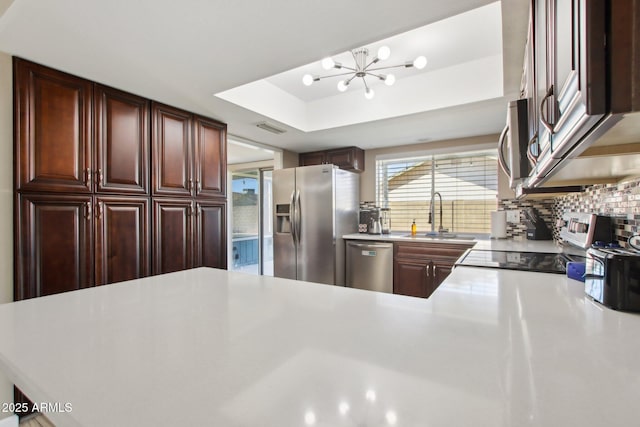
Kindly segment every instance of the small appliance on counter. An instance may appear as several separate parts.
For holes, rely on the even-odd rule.
[[[390,234],[391,227],[390,222],[390,209],[388,208],[381,208],[380,211],[381,233],[384,234]]]
[[[375,202],[360,202],[358,233],[379,234],[381,233],[380,215],[380,210],[376,205],[375,207]]]
[[[552,240],[552,233],[551,231],[545,222],[534,208],[527,208],[522,211],[525,217],[525,223],[527,226],[526,235],[528,240]]]
[[[588,248],[585,270],[585,293],[598,302],[613,309],[624,311],[640,312],[640,251],[634,249],[612,248]]]

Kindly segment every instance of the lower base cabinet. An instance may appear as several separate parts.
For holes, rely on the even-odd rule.
[[[154,198],[154,236],[153,240],[154,256],[154,274],[162,274],[202,266],[218,268],[226,268],[225,207],[225,201],[201,201],[189,199],[172,199]]]
[[[472,245],[447,243],[401,243],[395,242],[394,247],[394,294],[398,294],[417,297],[428,298],[447,277],[450,273],[456,260]]]

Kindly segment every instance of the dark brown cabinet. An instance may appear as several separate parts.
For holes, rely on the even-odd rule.
[[[331,150],[303,153],[299,155],[299,166],[305,166],[323,164],[333,164],[342,169],[358,172],[364,171],[364,151],[357,147],[348,147],[344,148]]]
[[[226,126],[218,122],[198,116],[194,116],[194,146],[195,150],[194,163],[195,169],[194,173],[195,177],[195,182],[194,195],[197,197],[226,197]]]
[[[402,243],[394,243],[394,281],[393,286],[395,294],[399,294],[418,297],[428,298],[449,275],[455,262],[471,245],[447,243]]]
[[[606,112],[606,13],[605,0],[546,0],[532,2],[533,17],[535,74],[535,99],[531,100],[535,107],[532,111],[537,119],[537,146],[531,149],[538,155],[537,174],[547,174],[567,152],[587,134],[602,118]]]
[[[150,275],[150,247],[148,198],[105,196],[101,197],[60,195],[56,194],[26,193],[19,196],[18,206],[19,230],[16,259],[17,274],[15,294],[16,300],[48,295],[88,287],[144,277]]]
[[[93,87],[91,82],[29,62],[17,59],[14,62],[14,112],[16,145],[15,178],[17,190],[34,191],[55,191],[81,193],[90,193],[92,189],[92,146],[91,142],[92,116],[91,117]]]
[[[193,186],[191,152],[192,117],[190,113],[153,102],[152,109],[153,122],[152,126],[153,164],[153,195],[178,196],[191,196]]]
[[[212,120],[203,118],[178,109],[154,103],[152,107],[153,122],[152,127],[153,165],[153,195],[179,197],[224,197],[226,193],[226,126]]]
[[[410,296],[427,298],[435,289],[434,284],[434,280],[431,273],[432,263],[429,259],[422,260],[407,258],[396,258],[394,261],[394,286],[393,290],[394,294],[398,294]]]
[[[226,232],[225,228],[226,220],[226,207],[223,202],[209,201],[197,201],[196,206],[195,250],[195,267],[203,267],[226,268]]]
[[[149,194],[149,101],[143,98],[100,85],[96,85],[94,94],[95,98],[94,118],[95,128],[95,156],[96,160],[94,168],[95,191],[99,193],[138,194]]]
[[[225,211],[225,202],[207,201],[195,201],[188,199],[168,199],[154,198],[154,222],[155,226],[154,239],[154,274],[160,274],[202,266],[218,268],[225,268],[226,264]]]
[[[16,286],[14,290],[14,299],[19,300],[42,296],[93,286],[93,209],[91,196],[75,196],[36,194],[23,194],[18,196],[17,209],[18,231],[16,235]]]
[[[197,266],[226,267],[226,125],[209,119],[14,57],[15,175],[16,213],[15,246],[15,300],[144,277],[156,273],[180,270]],[[152,205],[151,193],[169,197]]]
[[[153,243],[154,257],[153,269],[154,274],[160,274],[188,269],[193,267],[193,202],[189,199],[153,199],[154,223]]]
[[[95,285],[101,285],[145,277],[151,274],[150,226],[149,199],[145,197],[100,196],[95,198],[94,208],[95,224]]]

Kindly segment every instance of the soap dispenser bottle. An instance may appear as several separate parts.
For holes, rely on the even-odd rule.
[[[417,234],[417,226],[414,218],[413,221],[411,225],[411,235],[414,236]]]

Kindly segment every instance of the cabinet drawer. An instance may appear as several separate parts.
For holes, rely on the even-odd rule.
[[[455,260],[461,256],[465,250],[473,246],[471,245],[444,243],[395,243],[395,257],[412,258],[423,258],[438,259],[447,258]]]

